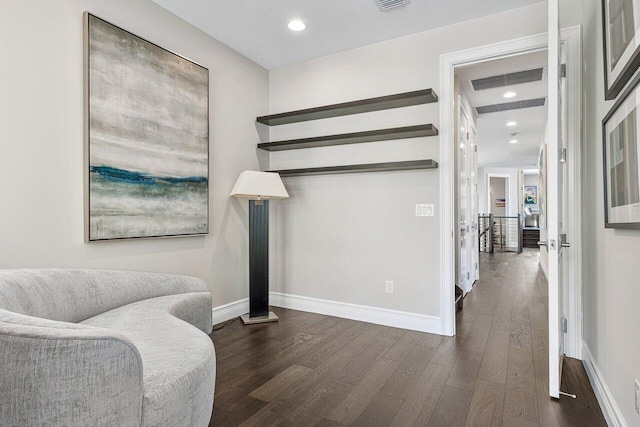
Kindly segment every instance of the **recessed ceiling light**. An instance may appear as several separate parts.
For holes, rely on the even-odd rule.
[[[512,98],[516,96],[518,94],[512,91],[509,91],[503,94],[504,99],[505,98]]]
[[[516,139],[513,139],[509,140],[509,143],[512,144],[517,144],[518,142],[518,140]]]
[[[511,127],[513,127],[517,125],[517,122],[515,121],[510,121],[506,123],[506,126]]]
[[[299,20],[293,20],[289,22],[288,27],[290,30],[295,31],[297,32],[302,31],[306,28],[306,24],[303,22]]]

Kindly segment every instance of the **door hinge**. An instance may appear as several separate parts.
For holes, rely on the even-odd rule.
[[[566,78],[567,74],[567,68],[566,63],[564,63],[560,65],[560,77],[565,78]]]
[[[561,321],[562,332],[565,333],[567,333],[568,329],[568,322],[566,318],[562,318]]]
[[[567,150],[566,148],[562,148],[560,151],[560,154],[559,159],[560,163],[566,163],[567,161]]]
[[[475,266],[476,271],[478,268],[478,264],[476,261]]]
[[[471,279],[470,278],[470,272],[467,272],[467,280]]]

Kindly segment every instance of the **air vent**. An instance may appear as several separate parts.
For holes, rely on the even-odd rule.
[[[546,102],[546,98],[538,98],[536,99],[526,100],[507,103],[497,104],[485,106],[477,107],[476,110],[478,114],[482,114],[499,112],[503,111],[520,109],[536,107],[544,106]]]
[[[493,76],[470,81],[475,91],[477,91],[513,85],[538,81],[542,81],[543,72],[543,68],[537,68],[518,72]]]
[[[407,5],[409,2],[409,0],[375,0],[380,10],[384,12],[390,9],[398,7]]]

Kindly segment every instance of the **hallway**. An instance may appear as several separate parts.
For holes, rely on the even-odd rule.
[[[481,278],[464,301],[464,309],[457,313],[457,334],[454,345],[461,350],[452,376],[456,374],[462,379],[478,376],[467,419],[467,425],[476,425],[475,419],[482,425],[499,425],[501,417],[504,425],[575,426],[607,426],[581,362],[575,359],[565,358],[562,391],[578,395],[576,400],[563,396],[558,402],[548,398],[548,342],[547,281],[539,265],[539,250],[526,249],[522,254],[511,253],[481,254],[480,261]]]

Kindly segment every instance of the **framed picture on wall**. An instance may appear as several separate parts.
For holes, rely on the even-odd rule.
[[[605,228],[627,228],[640,229],[640,151],[638,145],[638,133],[640,121],[640,87],[638,87],[639,77],[637,76],[631,84],[623,93],[603,120],[603,152],[604,174]]]
[[[539,152],[538,159],[539,181],[538,180],[539,187],[538,200],[539,218],[539,222],[541,230],[546,230],[546,160],[546,143],[541,145]]]
[[[603,31],[605,76],[605,99],[610,100],[616,98],[629,80],[640,66],[640,0],[602,0]]]
[[[527,205],[533,205],[537,204],[537,186],[524,186],[524,204]]]
[[[209,232],[209,73],[208,69],[97,17],[84,12],[85,78],[85,241],[203,235]]]

